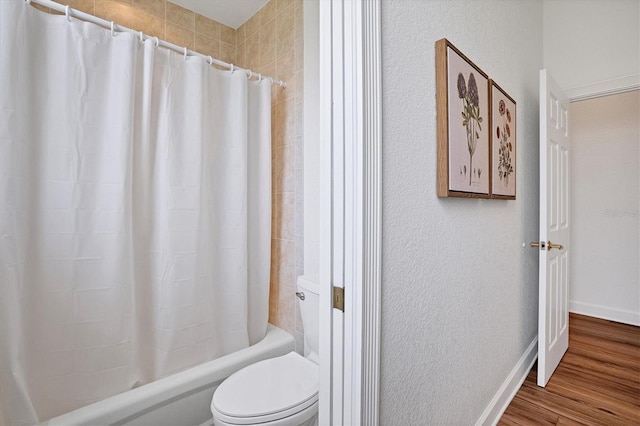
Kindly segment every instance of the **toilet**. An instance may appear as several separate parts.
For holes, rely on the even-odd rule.
[[[297,291],[304,332],[304,357],[293,351],[283,356],[257,362],[238,371],[229,377],[216,389],[211,402],[211,409],[215,426],[245,425],[271,425],[312,426],[317,425],[319,368],[318,363],[318,275],[298,276]]]

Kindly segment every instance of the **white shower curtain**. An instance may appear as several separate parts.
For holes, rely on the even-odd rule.
[[[0,424],[32,424],[245,347],[262,339],[266,331],[268,311],[271,200],[270,81],[248,82],[244,73],[215,70],[199,58],[189,58],[154,46],[153,39],[143,43],[131,33],[112,33],[95,25],[37,11],[20,0],[0,0]]]

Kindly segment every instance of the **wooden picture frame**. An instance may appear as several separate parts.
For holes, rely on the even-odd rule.
[[[491,199],[516,200],[516,149],[517,143],[516,130],[516,101],[510,96],[493,80],[489,80],[490,117],[491,143]]]
[[[489,123],[489,78],[483,71],[446,39],[442,39],[435,42],[436,58],[436,95],[437,117],[437,196],[444,197],[490,198],[490,146]]]

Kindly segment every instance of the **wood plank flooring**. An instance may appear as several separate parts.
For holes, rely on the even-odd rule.
[[[500,420],[498,425],[640,425],[640,327],[633,326],[570,313],[569,349],[545,388],[541,388],[536,385],[537,369],[535,365],[522,386]]]

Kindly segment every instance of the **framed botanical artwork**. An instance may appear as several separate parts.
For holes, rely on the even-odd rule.
[[[436,89],[438,156],[437,191],[438,197],[456,197],[489,198],[490,194],[489,109],[488,84],[488,76],[446,39],[436,41]]]
[[[490,99],[491,109],[490,113],[491,121],[491,198],[516,200],[516,102],[499,86],[492,80],[490,80]]]

